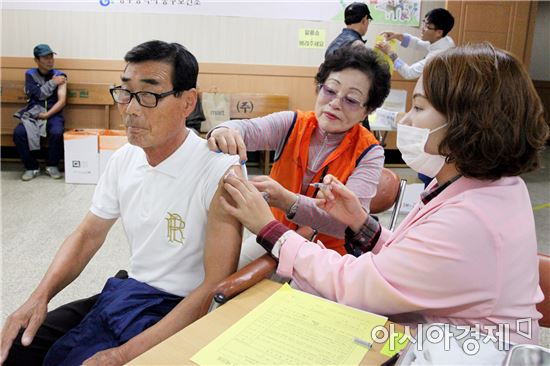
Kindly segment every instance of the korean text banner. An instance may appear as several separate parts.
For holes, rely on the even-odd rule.
[[[10,9],[83,12],[87,11],[98,12],[160,13],[177,14],[267,18],[324,21],[334,20],[343,21],[343,14],[345,7],[352,1],[336,0],[304,0],[300,1],[286,0],[247,0],[243,1],[229,0],[66,0],[48,1],[26,0],[3,0],[3,9]],[[420,0],[367,0],[375,23],[401,25],[418,26],[420,21]]]

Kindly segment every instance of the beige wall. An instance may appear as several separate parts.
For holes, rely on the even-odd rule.
[[[298,49],[298,29],[304,28],[327,29],[327,44],[338,35],[344,25],[338,21],[319,22],[291,20],[243,18],[239,17],[114,13],[33,11],[23,10],[2,10],[2,56],[20,57],[31,56],[32,48],[38,43],[49,43],[61,58],[121,60],[126,51],[137,44],[152,39],[181,42],[192,51],[200,62],[217,63],[271,65],[317,66],[323,61],[324,49]],[[367,35],[368,45],[372,46],[377,34],[385,30],[419,34],[419,28],[379,25],[373,22]],[[432,8],[445,6],[445,1],[423,1],[422,6],[422,15]],[[412,62],[424,55],[404,49],[399,54],[407,60]]]
[[[550,81],[550,1],[539,1],[538,5],[533,42],[532,53],[529,71],[533,79],[536,80]]]

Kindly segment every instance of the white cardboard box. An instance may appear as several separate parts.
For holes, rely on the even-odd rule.
[[[65,183],[92,184],[96,184],[99,176],[98,140],[99,130],[95,129],[85,129],[81,130],[71,130],[64,133],[64,149],[65,179]]]
[[[125,144],[126,144],[128,140],[125,131],[121,130],[104,130],[99,132],[99,178],[102,175],[110,158],[114,152]]]

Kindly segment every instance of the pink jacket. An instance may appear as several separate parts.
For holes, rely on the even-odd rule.
[[[533,214],[526,184],[518,177],[508,177],[492,182],[461,177],[425,206],[417,204],[394,233],[384,229],[373,251],[356,258],[350,255],[341,256],[332,250],[322,250],[322,244],[309,242],[293,232],[281,248],[277,274],[292,278],[301,289],[341,303],[372,312],[389,316],[391,320],[403,323],[415,323],[442,322],[456,325],[487,326],[510,325],[510,341],[520,343],[539,343],[538,319],[542,317],[534,305],[544,298],[539,286],[537,247]],[[519,331],[528,333],[528,324],[531,324],[531,338],[517,334],[517,320],[527,318],[531,321],[520,322]]]

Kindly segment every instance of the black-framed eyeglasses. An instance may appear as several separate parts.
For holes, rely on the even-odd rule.
[[[119,86],[113,88],[111,88],[110,91],[112,97],[115,103],[122,104],[129,104],[134,96],[138,103],[142,106],[148,108],[153,108],[157,106],[159,100],[165,97],[175,94],[180,92],[174,90],[167,92],[158,94],[158,93],[147,92],[147,91],[132,92]]]
[[[422,23],[422,27],[423,29],[432,30],[436,30],[438,29],[434,26],[428,26],[429,23],[425,20],[423,20]]]

